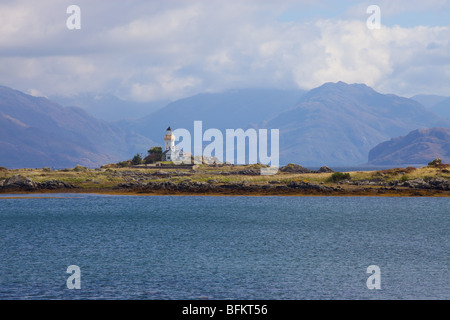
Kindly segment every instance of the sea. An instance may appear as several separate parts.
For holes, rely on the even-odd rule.
[[[224,300],[365,300],[450,299],[449,266],[450,199],[419,197],[317,197],[163,196],[127,196],[84,194],[35,194],[31,195],[0,195],[0,299],[77,299]]]

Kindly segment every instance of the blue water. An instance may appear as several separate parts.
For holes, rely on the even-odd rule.
[[[279,299],[450,299],[449,264],[450,198],[310,197],[205,197],[65,195],[69,198],[0,199],[0,299]],[[68,265],[78,265],[81,270],[81,290],[69,290],[66,285]],[[370,274],[366,273],[368,265],[378,265],[381,271],[381,290],[368,290],[366,281]]]

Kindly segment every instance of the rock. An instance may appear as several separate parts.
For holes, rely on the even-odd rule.
[[[312,190],[321,191],[325,191],[332,190],[332,188],[324,186],[319,184],[306,182],[303,181],[299,181],[297,182],[294,181],[287,184],[288,189],[289,188],[300,189]]]
[[[415,178],[417,179],[406,181],[403,185],[410,188],[419,188],[423,189],[428,188],[431,186],[421,178]]]
[[[308,169],[296,164],[291,163],[287,165],[281,168],[280,167],[280,172],[291,173],[311,173],[315,172],[315,171]]]
[[[369,185],[370,181],[368,180],[359,180],[351,182],[352,185]]]
[[[449,191],[450,189],[450,181],[442,178],[434,178],[436,179],[432,179],[428,182],[431,188],[441,190]]]
[[[427,166],[438,166],[442,164],[442,160],[440,158],[436,158],[438,159],[435,159],[427,164],[429,165]]]
[[[402,183],[397,181],[397,185],[411,188],[416,189],[431,189],[447,191],[450,190],[450,181],[442,178],[427,179],[429,180],[425,181],[421,178],[416,178],[418,179],[410,180]]]
[[[37,184],[30,179],[29,178],[18,175],[14,175],[14,176],[10,178],[5,180],[3,183],[3,188],[10,189],[32,190],[36,189]]]
[[[242,170],[235,173],[233,174],[242,175],[260,175],[261,173],[261,171],[260,170],[252,169],[244,169],[246,170]]]
[[[75,186],[66,183],[62,181],[56,180],[51,180],[49,181],[45,181],[41,183],[37,183],[37,186],[35,186],[39,189],[51,190],[60,189],[68,189],[75,188]]]
[[[320,173],[334,173],[335,171],[328,167],[324,166],[323,166],[317,171]]]

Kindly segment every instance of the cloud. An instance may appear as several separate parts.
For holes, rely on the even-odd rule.
[[[77,1],[81,9],[82,30],[70,30],[66,29],[67,7],[73,2],[62,0],[22,0],[1,2],[0,11],[0,83],[28,92],[38,92],[44,95],[71,95],[86,91],[113,93],[125,98],[142,101],[179,98],[201,92],[221,91],[232,88],[253,87],[298,88],[309,89],[329,81],[340,81],[365,83],[381,91],[409,95],[424,93],[450,95],[449,88],[444,85],[450,81],[450,26],[424,26],[405,27],[383,25],[380,30],[369,30],[366,26],[366,5],[345,0],[339,9],[333,1],[333,12],[344,12],[339,17],[325,12],[317,19],[282,20],[278,18],[290,10],[313,9],[327,10],[328,1],[322,1],[317,5],[310,1],[200,1],[142,1],[138,0],[120,1]],[[434,7],[422,1],[381,1],[382,14],[392,17],[421,9],[434,12]],[[433,0],[433,5],[441,8],[446,6],[445,1]]]

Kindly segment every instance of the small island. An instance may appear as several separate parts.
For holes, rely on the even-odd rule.
[[[107,165],[93,169],[79,166],[69,169],[53,170],[49,168],[35,169],[12,169],[0,168],[0,194],[21,193],[93,193],[127,195],[201,195],[224,196],[415,196],[450,197],[450,166],[437,159],[420,168],[410,167],[371,171],[336,172],[324,166],[318,170],[311,170],[296,164],[289,164],[280,168],[276,175],[260,175],[260,169],[264,166],[259,164],[245,165],[217,164],[175,165],[168,161],[149,164],[132,164],[133,160]]]

